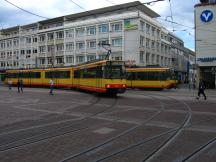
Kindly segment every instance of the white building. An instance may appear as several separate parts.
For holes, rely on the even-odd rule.
[[[22,26],[18,26],[6,29],[0,31],[0,69],[45,67],[56,66],[69,66],[96,59],[101,59],[106,58],[107,50],[97,45],[101,43],[111,44],[111,52],[110,59],[123,60],[129,65],[138,65],[145,66],[149,65],[172,66],[172,62],[173,54],[171,50],[173,43],[170,38],[170,34],[155,18],[159,17],[159,15],[141,3],[139,1],[108,7],[60,17],[42,21]],[[172,35],[172,40],[182,40],[174,35]]]
[[[215,76],[216,68],[216,16],[216,1],[214,0],[201,0],[200,4],[195,5],[195,35],[195,41],[196,49],[195,47],[197,60],[198,67],[199,65],[198,76],[199,80],[203,80],[206,81],[208,88],[215,88],[216,82]]]

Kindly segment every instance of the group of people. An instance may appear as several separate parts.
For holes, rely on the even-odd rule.
[[[23,92],[23,80],[19,79],[18,79],[17,83],[17,87],[18,93]],[[12,90],[12,86],[13,84],[12,80],[9,80],[8,83],[9,90]]]
[[[203,95],[205,100],[207,99],[205,92],[206,86],[206,85],[205,81],[200,81],[200,83],[198,89],[198,94],[196,98],[197,99],[199,99],[201,94]],[[19,79],[17,83],[17,85],[18,93],[23,92],[23,80]],[[53,95],[54,83],[55,82],[51,79],[49,83],[50,85],[50,89],[49,94],[52,95]],[[8,82],[9,90],[13,89],[12,88],[12,82],[10,79]]]
[[[17,87],[18,93],[23,92],[23,80],[22,79],[18,79],[17,84],[16,83]],[[52,95],[53,95],[54,83],[55,82],[51,79],[49,83],[50,83],[50,89],[49,94]],[[12,86],[13,84],[12,80],[8,80],[8,84],[9,90],[12,90]]]

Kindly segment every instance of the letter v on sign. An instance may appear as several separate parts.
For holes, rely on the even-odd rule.
[[[209,22],[212,21],[213,17],[213,12],[209,10],[205,10],[201,13],[200,17],[201,21],[207,23],[205,22]]]

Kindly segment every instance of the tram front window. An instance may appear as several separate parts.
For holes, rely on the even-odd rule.
[[[105,66],[104,77],[104,78],[109,79],[123,79],[125,75],[125,69],[123,65],[114,65],[112,66]]]

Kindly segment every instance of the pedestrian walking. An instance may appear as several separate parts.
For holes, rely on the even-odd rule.
[[[51,79],[49,83],[50,83],[50,90],[49,94],[52,95],[53,95],[54,83],[55,82]]]
[[[17,88],[19,94],[20,92],[20,80],[18,79],[17,84]]]
[[[9,90],[12,90],[12,80],[8,80],[8,84]]]
[[[200,94],[202,94],[203,95],[205,100],[207,99],[205,92],[206,86],[204,81],[201,81],[199,85],[198,92],[198,96],[195,98],[198,99],[200,98]]]
[[[20,89],[22,93],[23,91],[23,80],[21,78],[20,83]]]

